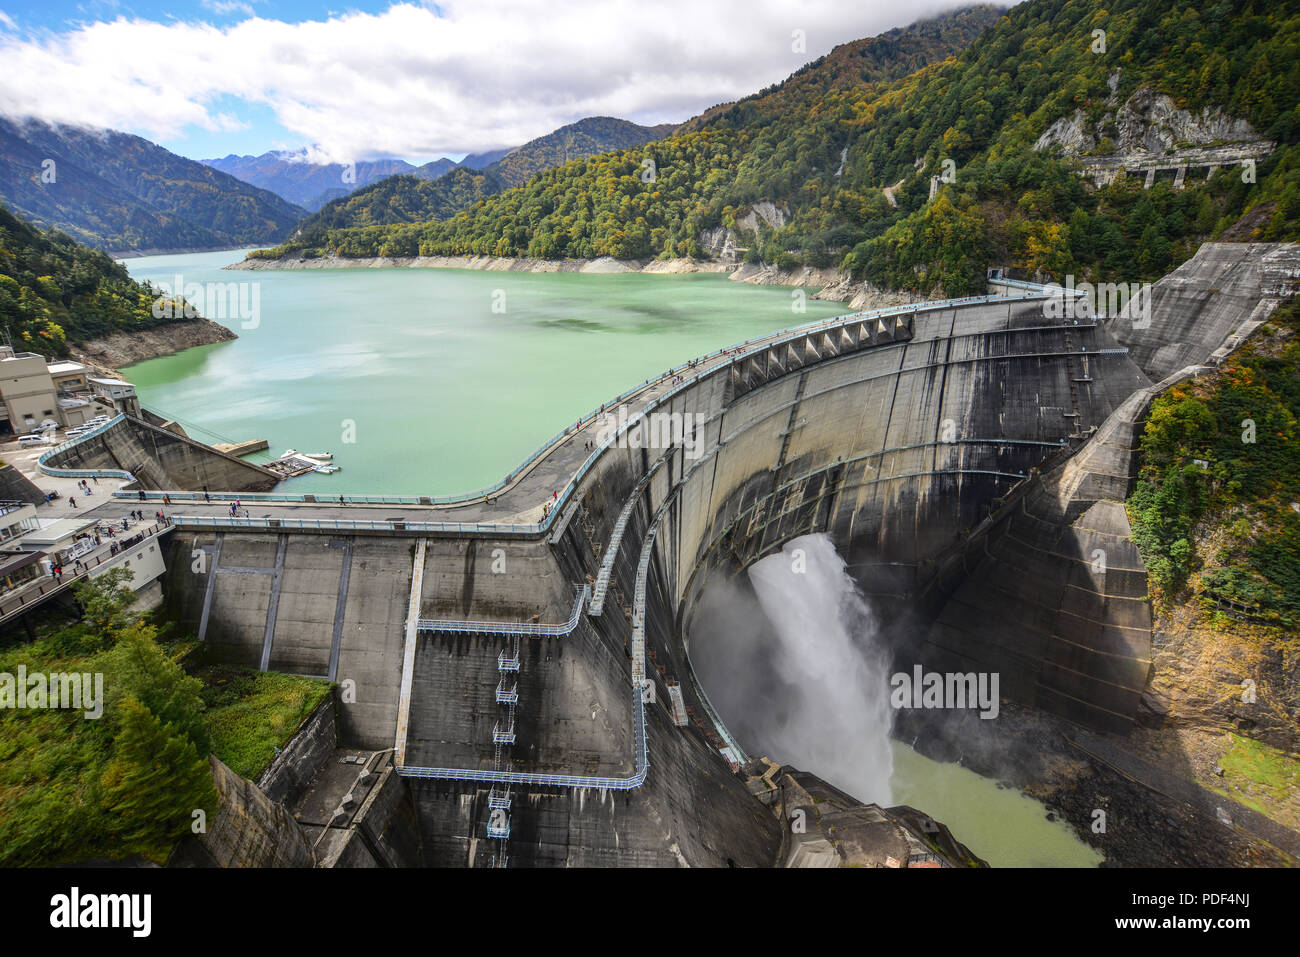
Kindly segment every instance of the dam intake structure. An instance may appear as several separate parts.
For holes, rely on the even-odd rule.
[[[712,865],[770,866],[790,852],[788,829],[759,796],[774,786],[717,717],[686,655],[702,597],[711,583],[730,580],[797,537],[825,533],[878,618],[909,624],[884,634],[897,668],[1000,673],[1002,697],[1100,732],[1124,733],[1132,726],[1151,664],[1146,575],[1123,515],[1136,430],[1153,395],[1231,346],[1230,339],[1300,285],[1296,247],[1206,246],[1187,266],[1155,285],[1151,326],[1136,330],[1111,317],[1050,318],[1043,306],[1058,293],[1048,287],[996,279],[989,295],[855,314],[758,338],[687,364],[618,398],[634,415],[589,451],[602,421],[595,413],[556,436],[495,487],[449,501],[426,496],[369,497],[155,488],[147,479],[117,496],[172,501],[165,585],[167,614],[198,636],[213,661],[331,678],[351,689],[339,706],[339,738],[355,748],[397,750],[396,772],[411,786],[425,864],[561,866]],[[695,447],[628,440],[651,412],[702,422]],[[61,468],[112,466],[87,450],[49,463]],[[1099,579],[1089,565],[1098,547],[1110,558]],[[232,517],[225,502],[235,497],[250,513]]]

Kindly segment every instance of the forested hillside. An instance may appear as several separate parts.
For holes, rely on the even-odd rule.
[[[510,186],[521,186],[538,173],[561,165],[573,159],[641,146],[671,133],[677,128],[673,123],[647,127],[612,117],[589,117],[534,140],[510,152],[488,167]]]
[[[528,181],[533,175],[573,159],[645,144],[674,130],[672,125],[646,127],[612,117],[589,117],[536,139],[480,167],[474,166],[475,157],[467,157],[462,165],[436,177],[425,176],[429,183],[411,176],[396,176],[380,180],[322,207],[318,213],[302,221],[294,237],[294,244],[309,246],[324,239],[330,231],[351,227],[425,222],[445,219],[485,198]]]
[[[1177,597],[1191,579],[1210,605],[1220,599],[1248,606],[1257,620],[1277,624],[1293,632],[1300,627],[1300,511],[1291,504],[1300,500],[1300,448],[1294,440],[1300,416],[1300,300],[1293,300],[1277,310],[1266,325],[1224,367],[1180,385],[1159,396],[1153,404],[1140,444],[1141,471],[1128,505],[1135,535],[1162,603]]]
[[[36,120],[13,121],[0,117],[0,202],[40,226],[62,229],[77,241],[111,251],[231,248],[286,239],[304,211],[272,193],[252,186],[222,172],[177,155],[138,136],[114,131],[50,125]]]
[[[170,321],[152,316],[153,293],[149,286],[131,280],[126,269],[102,252],[86,247],[57,232],[42,233],[0,206],[0,325],[11,337],[16,348],[50,356],[66,354],[68,342],[82,341],[112,332],[128,332],[158,326]]]
[[[457,167],[435,180],[428,180],[409,175],[390,176],[327,204],[300,224],[297,235],[304,239],[324,235],[327,231],[345,227],[409,223],[445,218],[507,188],[504,181],[492,171],[492,167],[479,171],[464,167]]]
[[[747,259],[785,265],[839,266],[890,287],[959,294],[979,289],[988,263],[1118,281],[1156,278],[1190,255],[1199,243],[1229,230],[1235,238],[1294,239],[1300,226],[1300,177],[1296,157],[1300,102],[1300,10],[1252,0],[1208,6],[1174,0],[1032,0],[1013,9],[981,34],[995,12],[981,7],[840,48],[777,87],[698,117],[678,134],[646,146],[570,162],[443,222],[328,230],[280,249],[349,256],[467,254],[556,258],[703,257],[702,233],[722,227],[736,229]],[[1078,111],[1093,123],[1117,112],[1143,89],[1166,94],[1196,122],[1233,116],[1279,144],[1247,183],[1238,169],[1223,169],[1209,182],[1178,190],[1163,182],[1148,191],[1132,176],[1097,191],[1077,175],[1073,160],[1033,146],[1053,123]],[[898,74],[964,38],[963,29],[980,35],[960,53],[897,80]],[[779,210],[775,228],[762,221],[751,234],[737,223],[760,200]],[[947,174],[935,198],[930,198],[931,177]]]

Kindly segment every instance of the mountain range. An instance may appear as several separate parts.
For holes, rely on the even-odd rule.
[[[120,132],[53,125],[37,120],[0,118],[0,199],[12,210],[42,227],[56,227],[80,242],[111,252],[227,248],[278,242],[286,237],[306,211],[271,192],[257,188],[195,161],[180,157],[138,136]]]
[[[295,234],[295,241],[308,242],[329,230],[345,227],[402,224],[444,219],[492,195],[523,184],[537,174],[576,159],[645,145],[673,132],[677,126],[670,124],[648,127],[611,117],[588,117],[504,153],[499,158],[472,168],[469,160],[479,161],[482,157],[467,157],[463,163],[436,177],[422,175],[418,169],[410,175],[382,179],[322,207],[317,213],[303,220]]]
[[[534,174],[575,158],[640,145],[668,134],[676,128],[672,123],[650,128],[612,117],[589,117],[520,146],[468,155],[459,163],[444,157],[417,166],[400,159],[384,159],[347,165],[309,163],[306,150],[269,152],[258,156],[230,156],[201,161],[259,188],[267,189],[313,213],[331,201],[348,196],[390,176],[401,175],[420,180],[435,180],[458,168],[479,171],[490,170],[504,186],[519,186]],[[425,218],[441,218],[447,211],[447,198],[429,196]],[[414,182],[407,185],[413,196],[428,194]],[[412,221],[400,218],[382,218],[374,221],[395,222]],[[449,193],[463,193],[463,186],[450,187]],[[417,209],[417,203],[406,201],[407,209]],[[391,184],[383,190],[387,196],[394,189]],[[367,199],[364,204],[368,209],[373,203]]]
[[[400,159],[379,159],[347,165],[311,163],[305,150],[193,161],[135,135],[104,129],[54,125],[34,118],[0,118],[0,201],[39,228],[55,228],[88,245],[116,253],[197,250],[273,244],[286,240],[305,217],[308,230],[345,224],[401,223],[443,218],[569,159],[643,144],[673,131],[673,126],[646,127],[610,117],[589,117],[518,147],[468,155],[458,163],[445,157],[417,166]],[[359,192],[363,194],[352,206],[331,209],[320,218],[308,215]]]
[[[256,156],[237,156],[232,154],[223,158],[201,160],[203,164],[228,174],[246,183],[271,192],[309,212],[316,212],[326,203],[383,178],[394,175],[411,175],[425,179],[433,179],[457,167],[457,163],[445,157],[417,166],[400,159],[383,159],[352,164],[319,164],[308,161],[306,150],[269,152]]]
[[[958,295],[981,290],[990,263],[1032,274],[1130,281],[1156,279],[1213,237],[1290,241],[1300,235],[1300,11],[1255,0],[1204,6],[1179,0],[1029,0],[1007,11],[978,6],[842,46],[772,88],[707,111],[669,136],[641,147],[572,160],[444,220],[376,225],[360,216],[322,231],[301,230],[289,244],[258,256],[486,255],[546,259],[728,258],[782,266],[836,267],[883,287]],[[1083,176],[1080,153],[1141,148],[1126,159],[1160,156],[1170,149],[1250,143],[1262,151],[1246,175],[1236,162],[1178,183],[1123,176],[1099,187]]]

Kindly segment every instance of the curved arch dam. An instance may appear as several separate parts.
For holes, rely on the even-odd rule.
[[[826,533],[880,619],[900,625],[888,636],[896,665],[940,672],[997,672],[1003,699],[1098,732],[1123,734],[1132,726],[1150,669],[1151,622],[1145,572],[1123,509],[1144,411],[1157,391],[1225,355],[1300,282],[1295,246],[1207,245],[1187,264],[1156,285],[1149,320],[1061,315],[1041,288],[993,283],[990,297],[833,320],[757,341],[705,360],[628,396],[625,428],[586,423],[515,473],[485,500],[326,504],[301,496],[244,496],[247,518],[172,492],[177,525],[168,549],[168,612],[195,630],[218,660],[335,679],[350,691],[339,704],[339,738],[356,748],[391,749],[414,798],[426,864],[770,866],[789,857],[789,835],[770,808],[773,777],[746,759],[698,686],[686,653],[702,594],[800,535]]]

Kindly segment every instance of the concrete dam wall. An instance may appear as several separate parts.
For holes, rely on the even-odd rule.
[[[92,472],[115,471],[128,472],[136,478],[138,488],[173,490],[267,491],[281,479],[276,473],[220,452],[205,444],[131,416],[120,416],[106,427],[65,444],[43,459],[43,465],[62,470]]]
[[[167,607],[222,660],[340,681],[339,737],[353,747],[396,749],[415,801],[426,865],[774,864],[782,849],[782,828],[733,772],[742,756],[694,678],[687,655],[695,612],[709,583],[736,575],[792,538],[815,531],[830,534],[856,581],[893,629],[895,660],[940,671],[999,671],[1003,696],[1097,730],[1123,732],[1132,725],[1150,665],[1146,575],[1123,515],[1135,436],[1151,398],[1179,374],[1152,376],[1187,355],[1212,356],[1257,310],[1267,284],[1293,267],[1296,247],[1206,249],[1188,272],[1205,288],[1237,290],[1216,304],[1214,323],[1185,323],[1187,275],[1158,284],[1153,329],[1130,330],[1119,320],[1049,318],[1042,295],[937,304],[904,313],[831,322],[741,349],[654,398],[658,419],[629,427],[588,457],[577,478],[541,526],[456,527],[435,507],[404,509],[401,522],[337,518],[295,522],[283,515],[326,514],[313,503],[248,520],[180,517],[168,553]],[[507,487],[501,513],[518,514],[526,503]]]

